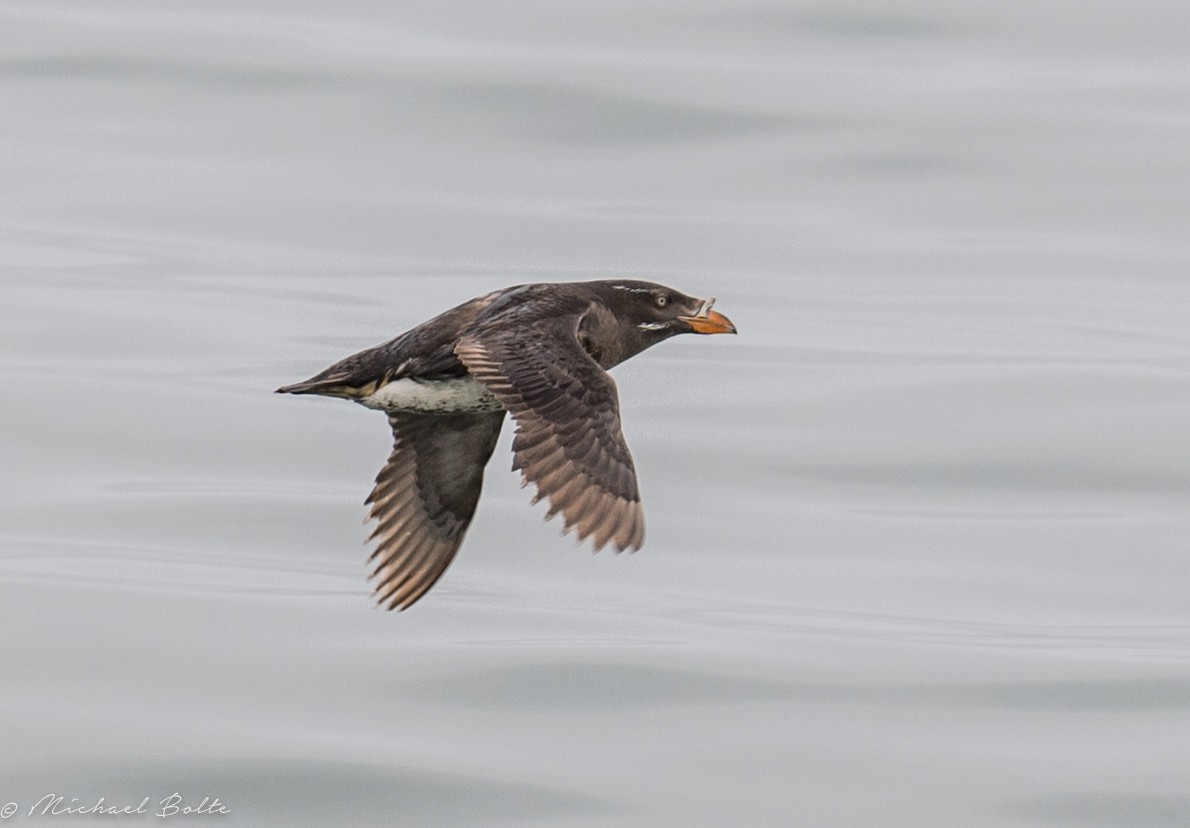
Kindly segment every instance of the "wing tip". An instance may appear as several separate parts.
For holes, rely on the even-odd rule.
[[[544,495],[548,498],[550,507],[543,519],[548,521],[560,513],[564,519],[560,534],[565,537],[575,532],[575,546],[581,546],[590,539],[592,554],[596,554],[610,545],[615,553],[639,551],[643,545],[645,532],[643,510],[639,500],[625,500],[605,491],[595,502],[559,497],[561,492]],[[540,491],[534,503],[544,496]]]

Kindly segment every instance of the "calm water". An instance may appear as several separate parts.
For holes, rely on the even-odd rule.
[[[57,2],[0,5],[0,562],[0,802],[18,805],[9,823],[97,824],[99,816],[28,816],[47,793],[115,806],[217,796],[232,814],[187,823],[251,825],[870,826],[1190,826],[1190,68],[1187,6],[1167,3],[529,3],[446,9],[439,4]],[[673,340],[617,370],[625,427],[640,473],[650,537],[638,555],[593,555],[562,537],[509,472],[507,427],[472,532],[453,568],[425,601],[404,615],[372,610],[363,578],[363,499],[389,448],[384,418],[340,401],[280,398],[269,392],[477,294],[516,282],[618,277],[651,278],[718,300],[742,336]],[[145,815],[107,818],[107,824],[156,824]]]

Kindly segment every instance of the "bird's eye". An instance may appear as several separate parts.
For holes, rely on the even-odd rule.
[[[662,308],[666,306],[668,301],[668,296],[661,294],[656,296],[655,302],[658,307]]]

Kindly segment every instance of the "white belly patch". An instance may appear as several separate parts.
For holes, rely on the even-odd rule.
[[[368,396],[357,401],[370,408],[394,412],[448,413],[481,412],[490,412],[503,409],[501,405],[482,383],[469,376],[460,378],[432,381],[419,381],[407,378],[396,380],[384,385]]]

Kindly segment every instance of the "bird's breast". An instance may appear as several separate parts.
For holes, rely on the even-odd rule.
[[[501,410],[502,406],[484,385],[470,376],[438,380],[419,380],[408,378],[398,379],[383,385],[371,394],[358,400],[362,404],[368,407],[391,412],[448,413],[477,413]]]

